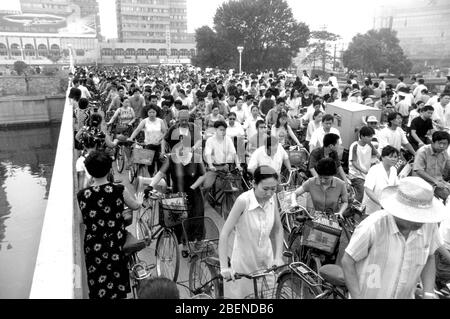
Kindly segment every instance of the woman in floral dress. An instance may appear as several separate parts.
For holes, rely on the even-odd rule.
[[[126,237],[125,221],[122,215],[124,204],[134,210],[138,209],[142,203],[142,193],[136,200],[123,185],[118,185],[108,182],[107,176],[111,168],[112,161],[108,155],[100,151],[93,151],[85,160],[85,167],[94,180],[93,185],[78,192],[77,196],[84,223],[86,227],[84,242],[84,248],[90,299],[104,298],[108,299],[125,298],[130,291],[129,278],[129,272],[127,268],[127,260],[122,250]]]

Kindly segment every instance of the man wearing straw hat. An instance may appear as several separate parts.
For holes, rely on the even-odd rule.
[[[438,230],[437,224],[449,214],[441,201],[434,198],[433,189],[429,184],[419,177],[406,177],[400,181],[398,185],[385,188],[381,195],[380,203],[384,209],[372,214],[357,227],[345,251],[342,263],[346,284],[352,298],[375,299],[408,299],[413,298],[417,283],[421,280],[423,285],[425,298],[434,298],[435,269],[435,251],[444,244]]]

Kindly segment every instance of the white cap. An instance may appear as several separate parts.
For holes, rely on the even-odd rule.
[[[377,122],[378,124],[378,121],[376,117],[374,116],[369,116],[367,119],[368,124],[370,122]]]

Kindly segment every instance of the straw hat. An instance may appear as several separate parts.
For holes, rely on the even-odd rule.
[[[448,214],[443,203],[434,197],[434,192],[432,186],[422,179],[418,177],[407,177],[399,181],[398,186],[391,186],[384,189],[381,194],[380,202],[382,207],[394,216],[404,220],[419,223],[437,223],[445,219]]]

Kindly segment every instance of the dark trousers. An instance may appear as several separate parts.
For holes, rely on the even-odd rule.
[[[148,144],[150,145],[145,145],[144,149],[152,150],[155,152],[152,164],[148,166],[148,171],[151,177],[152,176],[155,174],[155,167],[157,172],[162,166],[162,162],[160,158],[161,152],[161,145],[156,145]]]
[[[362,203],[363,198],[364,194],[364,184],[365,180],[361,178],[355,178],[351,180],[351,184],[352,186],[355,190],[355,199],[360,203]]]

